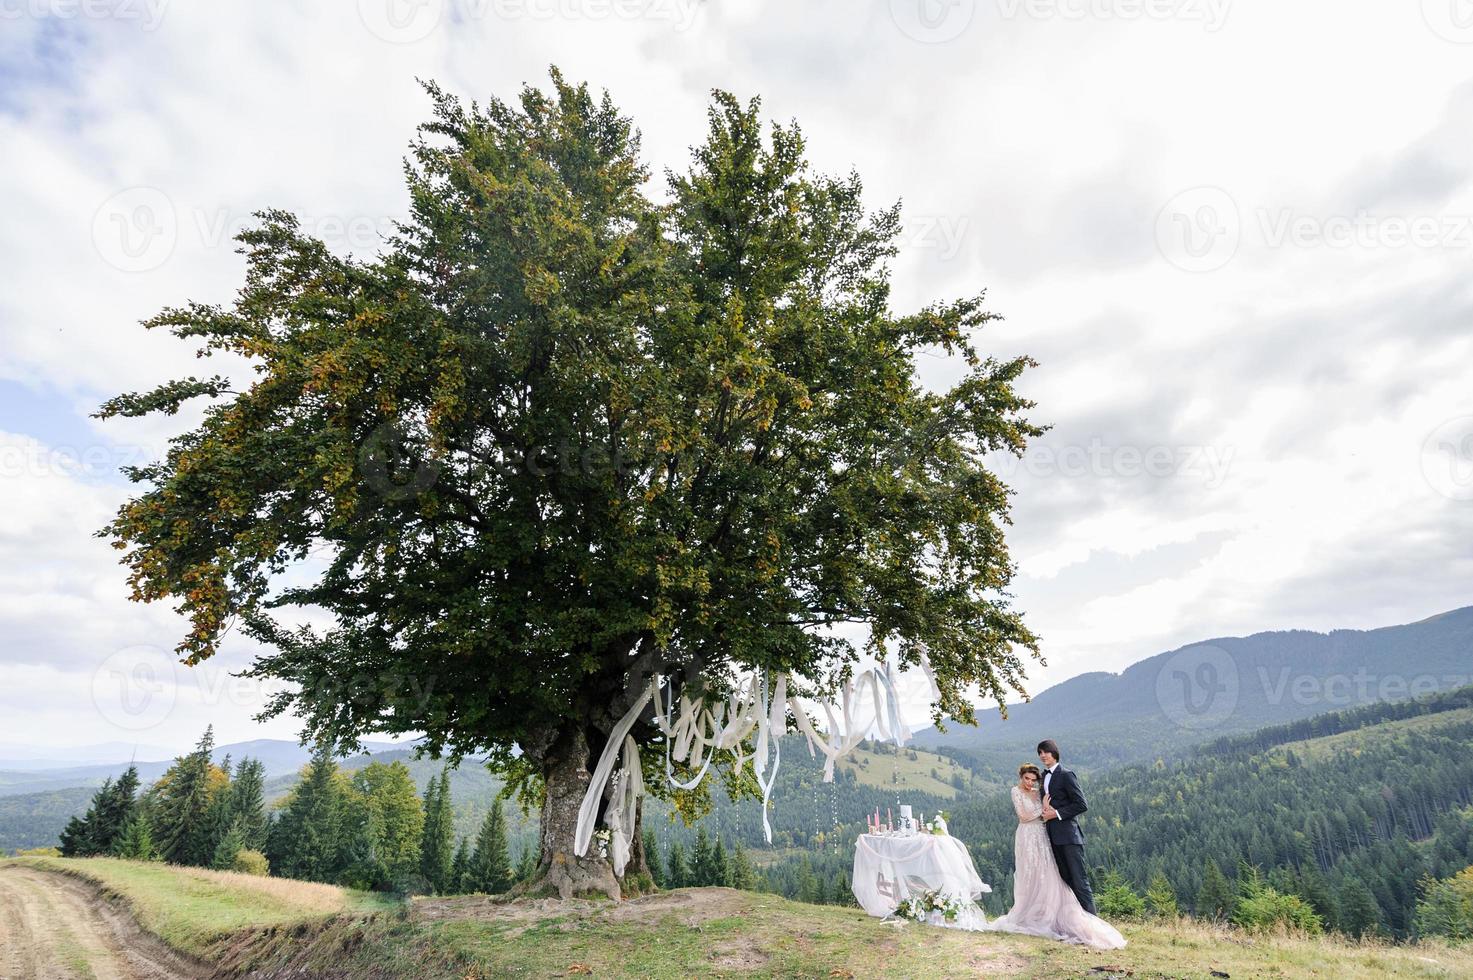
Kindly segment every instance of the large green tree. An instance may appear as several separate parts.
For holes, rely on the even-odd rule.
[[[374,883],[404,890],[418,868],[425,815],[409,769],[402,761],[388,764],[373,762],[353,774],[352,785],[361,798],[361,825],[356,832],[361,837],[364,856]]]
[[[1036,429],[1014,384],[1031,361],[983,357],[974,336],[991,318],[979,294],[903,314],[892,311],[889,265],[901,226],[898,206],[867,212],[859,178],[812,174],[797,125],[764,126],[758,105],[716,93],[706,139],[662,193],[652,190],[634,126],[611,101],[554,75],[552,89],[470,106],[430,85],[435,114],[413,146],[407,170],[412,216],[375,259],[341,258],[277,210],[241,235],[246,283],[230,307],[196,304],[166,310],[147,325],[249,363],[244,374],[179,379],[107,402],[102,416],[173,413],[195,396],[211,400],[200,421],[175,439],[163,460],[128,471],[141,488],[104,531],[125,553],[135,599],[176,601],[192,623],[178,650],[191,665],[211,656],[233,621],[267,646],[253,673],[291,683],[270,710],[297,712],[310,736],[350,748],[362,734],[423,732],[430,753],[487,754],[541,800],[540,883],[564,893],[621,890],[605,857],[574,857],[573,832],[593,761],[652,673],[681,677],[687,691],[720,698],[738,671],[788,672],[825,689],[868,652],[893,651],[909,666],[928,656],[941,691],[937,713],[972,722],[971,687],[1000,700],[1022,684],[1023,654],[1037,643],[1008,600],[1007,488],[984,464],[989,451],[1021,452]],[[952,358],[945,387],[923,385],[915,364],[920,353]],[[299,607],[325,609],[336,625],[324,632],[289,626]],[[641,746],[662,740],[648,711],[632,733]],[[639,827],[628,879],[644,874]],[[325,543],[332,561],[301,565]],[[833,629],[862,623],[867,641]]]

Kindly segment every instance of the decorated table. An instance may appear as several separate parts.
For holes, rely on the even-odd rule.
[[[920,918],[918,905],[951,904],[950,915],[938,911],[924,919],[935,924],[974,930],[985,926],[986,918],[974,901],[992,889],[980,879],[967,848],[960,840],[945,834],[882,831],[857,837],[852,879],[853,894],[870,916],[887,917],[899,912],[909,918]]]

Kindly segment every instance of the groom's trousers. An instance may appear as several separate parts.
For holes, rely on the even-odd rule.
[[[1092,894],[1085,867],[1083,846],[1079,844],[1053,844],[1052,848],[1061,877],[1074,893],[1083,909],[1092,914],[1096,914]]]

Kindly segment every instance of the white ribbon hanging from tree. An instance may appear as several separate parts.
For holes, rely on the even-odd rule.
[[[678,714],[673,681],[656,676],[614,728],[602,752],[579,810],[574,843],[575,856],[587,855],[598,813],[615,761],[623,751],[622,765],[605,815],[615,873],[621,875],[632,851],[636,806],[644,791],[639,750],[629,733],[652,698],[654,702],[654,722],[666,740],[666,781],[676,789],[693,790],[703,781],[719,751],[731,751],[736,769],[750,760],[762,797],[763,829],[768,844],[772,839],[768,810],[780,762],[780,739],[787,729],[786,714],[790,710],[812,753],[825,755],[823,782],[832,782],[835,763],[873,733],[901,747],[912,737],[900,711],[899,676],[892,660],[884,664],[855,676],[837,691],[837,701],[819,701],[828,722],[828,738],[818,732],[798,698],[787,696],[789,676],[781,673],[770,691],[768,675],[753,675],[744,689],[737,689],[713,706],[680,692]],[[922,656],[921,665],[929,686],[929,700],[934,702],[939,693],[930,664]],[[672,765],[683,762],[697,774],[686,782],[676,778]],[[741,746],[756,729],[753,756],[743,756]],[[860,715],[868,691],[870,712]]]

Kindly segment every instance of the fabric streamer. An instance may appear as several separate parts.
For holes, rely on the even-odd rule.
[[[849,679],[836,694],[837,700],[817,701],[827,720],[828,736],[821,734],[796,696],[788,696],[789,674],[778,674],[774,683],[766,673],[755,674],[715,703],[675,690],[675,678],[656,676],[611,732],[579,809],[574,846],[576,856],[586,855],[615,762],[623,755],[604,820],[610,835],[610,857],[616,873],[621,876],[631,854],[636,808],[645,790],[638,747],[630,731],[653,699],[653,721],[665,740],[665,779],[672,788],[689,791],[700,785],[720,752],[731,752],[736,769],[750,761],[762,796],[762,816],[765,839],[773,841],[768,812],[781,758],[780,739],[787,730],[786,714],[791,711],[798,731],[805,737],[811,756],[824,755],[823,782],[833,782],[835,764],[874,732],[879,739],[903,746],[913,734],[903,721],[898,687],[901,676],[892,660]],[[939,694],[931,664],[923,657],[919,658],[933,704]],[[696,771],[694,778],[681,782],[674,774],[674,764],[684,764]],[[752,755],[743,755],[741,746],[755,733]]]

